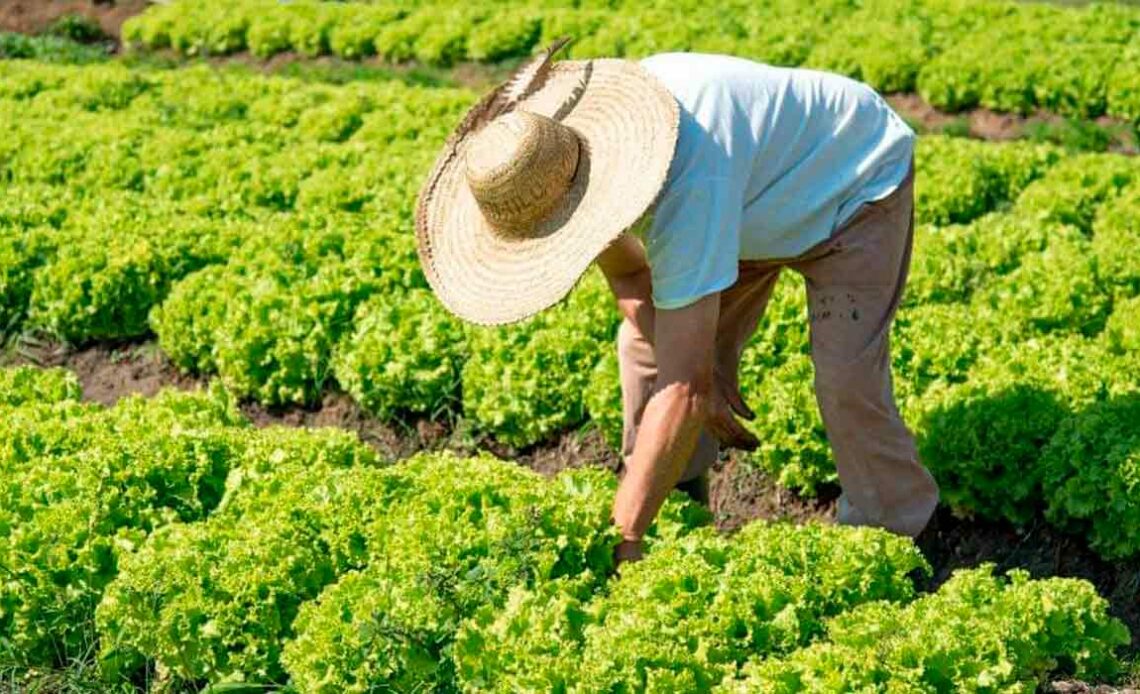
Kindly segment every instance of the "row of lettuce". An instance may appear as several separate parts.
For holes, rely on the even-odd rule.
[[[272,405],[315,403],[329,387],[341,387],[380,418],[456,418],[510,446],[527,447],[592,421],[614,443],[620,430],[620,398],[613,341],[618,319],[601,278],[590,274],[563,305],[522,324],[492,330],[466,327],[444,312],[429,292],[415,256],[411,219],[415,193],[429,160],[472,94],[389,83],[333,86],[205,68],[156,72],[115,65],[64,67],[18,62],[0,63],[0,106],[12,128],[0,145],[0,326],[73,342],[132,339],[155,333],[164,352],[181,368],[217,378],[238,396]],[[1116,559],[1140,553],[1136,495],[1137,440],[1134,428],[1140,345],[1140,163],[1118,155],[1071,155],[1052,147],[1020,143],[992,144],[932,137],[919,141],[916,252],[892,346],[900,408],[920,437],[922,456],[942,483],[946,500],[963,512],[1024,523],[1043,510],[1056,525],[1089,535],[1099,552]],[[783,276],[761,327],[741,359],[741,386],[759,416],[751,425],[764,445],[750,460],[804,495],[835,479],[834,464],[815,405],[802,280]]]
[[[1095,117],[1106,113],[1132,122],[1140,118],[1140,11],[1121,3],[1096,3],[1083,8],[989,0],[827,0],[823,2],[755,2],[748,0],[719,0],[711,6],[694,0],[639,2],[573,2],[569,0],[511,0],[504,2],[335,3],[310,0],[282,3],[271,0],[181,0],[156,6],[124,25],[123,38],[129,44],[199,56],[247,51],[264,59],[286,51],[312,57],[329,54],[352,60],[375,55],[386,61],[446,65],[465,60],[492,62],[524,55],[564,34],[576,38],[569,54],[575,57],[636,57],[673,50],[729,53],[780,65],[801,65],[848,74],[886,92],[916,91],[938,108],[957,110],[978,106],[1024,113],[1039,108],[1070,116]]]
[[[200,691],[206,685],[291,685],[299,692],[437,691],[493,692],[702,691],[1031,691],[1052,672],[1105,681],[1120,674],[1119,650],[1130,637],[1089,583],[1071,579],[1031,580],[1021,571],[997,577],[990,567],[959,571],[935,593],[918,596],[912,579],[930,569],[911,541],[876,530],[756,522],[727,538],[707,527],[708,513],[676,496],[652,530],[648,558],[613,575],[612,552],[618,538],[608,521],[614,481],[604,469],[578,469],[549,480],[509,462],[428,453],[391,467],[352,435],[337,429],[253,429],[221,388],[122,400],[111,409],[83,403],[73,373],[24,367],[0,371],[0,560],[0,662],[8,673],[88,663],[106,691]]]

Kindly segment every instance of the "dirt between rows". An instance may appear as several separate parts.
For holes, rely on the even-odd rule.
[[[1000,570],[1023,567],[1036,577],[1065,576],[1088,579],[1111,604],[1111,610],[1140,638],[1140,562],[1112,563],[1099,559],[1081,539],[1056,533],[1041,518],[1023,528],[956,517],[944,507],[917,542],[934,570],[923,589],[934,590],[956,569],[991,562]],[[596,432],[588,430],[568,433],[541,445],[517,451],[471,435],[460,426],[424,421],[387,425],[366,413],[344,393],[330,391],[317,407],[272,409],[246,402],[241,408],[256,426],[333,426],[353,431],[384,456],[399,460],[422,450],[452,450],[464,455],[484,450],[547,475],[575,466],[600,465],[615,471],[619,459]],[[118,345],[103,345],[72,351],[48,345],[28,346],[0,361],[63,367],[75,370],[83,386],[85,399],[107,405],[133,393],[150,397],[165,387],[192,389],[205,385],[203,379],[181,374],[151,341]],[[818,499],[805,499],[776,485],[771,479],[735,455],[729,453],[711,472],[711,508],[719,528],[729,532],[756,518],[832,522],[838,488],[825,488]],[[1076,692],[1140,691],[1135,689],[1092,688],[1078,682],[1055,682],[1053,691]],[[1139,652],[1134,642],[1131,653]]]
[[[150,4],[150,0],[0,0],[0,29],[27,34],[41,33],[60,17],[68,15],[82,15],[98,22],[104,33],[118,40],[122,23],[132,16],[141,13]]]

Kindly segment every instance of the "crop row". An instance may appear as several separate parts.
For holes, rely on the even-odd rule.
[[[706,513],[677,496],[669,501],[651,535],[648,559],[613,576],[611,553],[618,537],[608,521],[614,482],[606,471],[582,468],[548,480],[508,462],[433,454],[390,466],[348,433],[333,429],[252,429],[221,389],[126,399],[110,409],[80,403],[74,376],[61,370],[0,369],[0,567],[0,662],[7,668],[57,667],[94,654],[107,691],[130,691],[129,682],[148,682],[164,691],[199,691],[204,684],[292,685],[302,692],[426,691],[733,691],[775,686],[781,691],[837,691],[872,685],[910,691],[1028,691],[1055,669],[1086,678],[1111,678],[1121,667],[1115,653],[1129,635],[1088,583],[1069,579],[1030,580],[1020,572],[994,577],[989,567],[959,572],[936,593],[917,597],[911,576],[930,570],[911,541],[878,530],[754,523],[729,538],[710,530]]]
[[[488,330],[466,327],[445,313],[429,292],[414,255],[411,207],[421,174],[471,94],[386,83],[337,87],[202,68],[172,71],[131,70],[118,65],[65,67],[0,62],[0,111],[13,115],[11,134],[0,146],[0,325],[76,342],[141,337],[153,330],[166,354],[183,369],[218,377],[236,395],[270,404],[312,403],[334,382],[380,418],[462,416],[480,432],[523,448],[592,420],[614,442],[621,421],[613,338],[618,320],[601,278],[591,273],[563,305],[520,325]],[[1134,527],[1135,438],[1124,425],[1135,410],[1140,282],[1140,164],[1115,155],[1071,155],[1044,145],[982,143],[933,137],[920,140],[917,165],[918,233],[910,281],[893,340],[894,368],[902,411],[919,435],[923,458],[940,479],[948,501],[963,511],[1023,522],[1042,507],[1057,525],[1094,533],[1094,546],[1110,557],[1140,552],[1140,537],[1115,532],[1114,523]],[[751,424],[764,445],[752,461],[803,494],[835,479],[834,466],[814,401],[802,281],[786,275],[742,360],[741,383],[759,418]],[[1081,499],[1120,496],[1111,513],[1094,513]],[[1112,447],[1090,449],[1079,432],[1093,426]]]
[[[865,81],[883,92],[918,91],[934,106],[955,111],[980,105],[1003,111],[1028,112],[1037,107],[1070,116],[1095,117],[1106,113],[1131,121],[1140,120],[1140,11],[1112,2],[1079,9],[986,0],[829,0],[825,2],[755,2],[720,0],[712,6],[697,2],[586,2],[519,0],[474,3],[422,2],[410,8],[402,3],[337,3],[308,0],[284,4],[267,0],[182,0],[150,9],[124,26],[124,40],[153,49],[171,48],[188,55],[223,54],[246,50],[263,59],[288,50],[310,57],[331,53],[350,60],[375,55],[389,62],[417,61],[445,65],[464,60],[494,61],[523,55],[563,34],[577,39],[569,51],[576,57],[639,57],[660,51],[685,50],[728,53],[782,65],[800,65],[836,71]]]

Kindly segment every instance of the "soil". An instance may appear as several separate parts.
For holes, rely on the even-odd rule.
[[[98,22],[106,35],[118,40],[122,23],[130,17],[143,11],[150,4],[150,0],[0,0],[0,30],[31,34],[41,33],[60,17],[71,14],[83,15]]]
[[[1086,578],[1110,601],[1112,613],[1122,619],[1135,634],[1140,634],[1140,562],[1110,564],[1097,557],[1080,539],[1056,533],[1041,519],[1021,529],[1005,524],[958,518],[944,507],[917,541],[933,570],[922,589],[935,590],[955,569],[993,563],[999,571],[1022,567],[1036,577],[1059,576]],[[460,425],[423,421],[386,425],[368,414],[344,393],[330,391],[316,407],[273,409],[254,404],[243,404],[243,411],[256,426],[334,426],[354,431],[383,455],[398,460],[419,451],[447,449],[466,454],[483,450],[549,475],[570,467],[597,464],[616,471],[619,459],[595,430],[566,433],[549,443],[519,451],[471,435]],[[71,351],[44,344],[26,345],[0,362],[63,366],[77,372],[86,399],[109,405],[130,394],[152,395],[164,386],[187,389],[204,386],[204,379],[181,374],[151,341],[112,345],[100,345]],[[754,519],[832,522],[838,488],[823,488],[817,499],[806,499],[778,486],[767,475],[730,453],[711,470],[710,505],[719,528],[729,532]],[[1080,682],[1055,682],[1053,691],[1073,693],[1080,692],[1139,691],[1092,688]]]
[[[938,132],[963,124],[971,137],[992,141],[1005,141],[1023,138],[1032,127],[1041,125],[1059,128],[1067,124],[1064,117],[1043,111],[1039,111],[1027,116],[993,111],[985,108],[978,108],[958,113],[950,113],[941,111],[924,101],[917,93],[889,94],[886,99],[899,114],[918,123],[923,131]],[[1134,155],[1140,152],[1140,145],[1131,129],[1122,121],[1103,116],[1093,122],[1110,133],[1108,151],[1121,154]]]

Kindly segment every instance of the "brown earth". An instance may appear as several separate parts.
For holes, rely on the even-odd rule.
[[[0,0],[0,30],[31,34],[41,33],[61,16],[72,14],[83,15],[98,22],[105,34],[118,40],[122,23],[130,17],[143,11],[150,4],[150,0]]]
[[[1009,141],[1025,137],[1028,130],[1037,125],[1060,127],[1066,122],[1064,117],[1043,111],[1039,111],[1027,116],[997,112],[983,107],[957,113],[944,112],[929,104],[916,93],[886,95],[887,100],[899,114],[919,124],[922,130],[928,132],[938,132],[963,124],[971,137],[991,141]],[[1094,121],[1097,126],[1107,129],[1111,134],[1108,151],[1121,154],[1134,155],[1140,152],[1140,145],[1131,129],[1122,121],[1103,116]]]
[[[934,590],[956,569],[992,562],[999,571],[1021,567],[1037,577],[1066,576],[1088,579],[1110,603],[1112,612],[1140,636],[1140,563],[1111,563],[1100,559],[1078,538],[1059,534],[1039,519],[1025,528],[955,517],[944,507],[917,542],[934,570],[923,589]],[[273,409],[254,404],[243,404],[244,414],[258,426],[333,426],[351,430],[385,456],[400,459],[419,451],[446,449],[466,454],[484,450],[548,475],[570,467],[597,464],[616,471],[619,459],[595,431],[569,432],[546,444],[519,451],[471,435],[462,426],[426,421],[386,425],[365,412],[344,393],[330,391],[317,407]],[[188,389],[202,386],[205,380],[181,374],[150,341],[68,351],[42,344],[32,344],[0,361],[67,367],[77,373],[87,399],[109,405],[134,392],[149,396],[166,386]],[[770,478],[735,455],[728,454],[712,470],[710,505],[719,528],[729,532],[756,518],[830,522],[834,517],[837,488],[823,488],[818,499],[804,499],[774,483]],[[1057,682],[1053,691],[1068,692],[1139,691],[1134,689],[1091,688],[1078,682]],[[1134,644],[1130,652],[1137,653],[1139,644]]]

